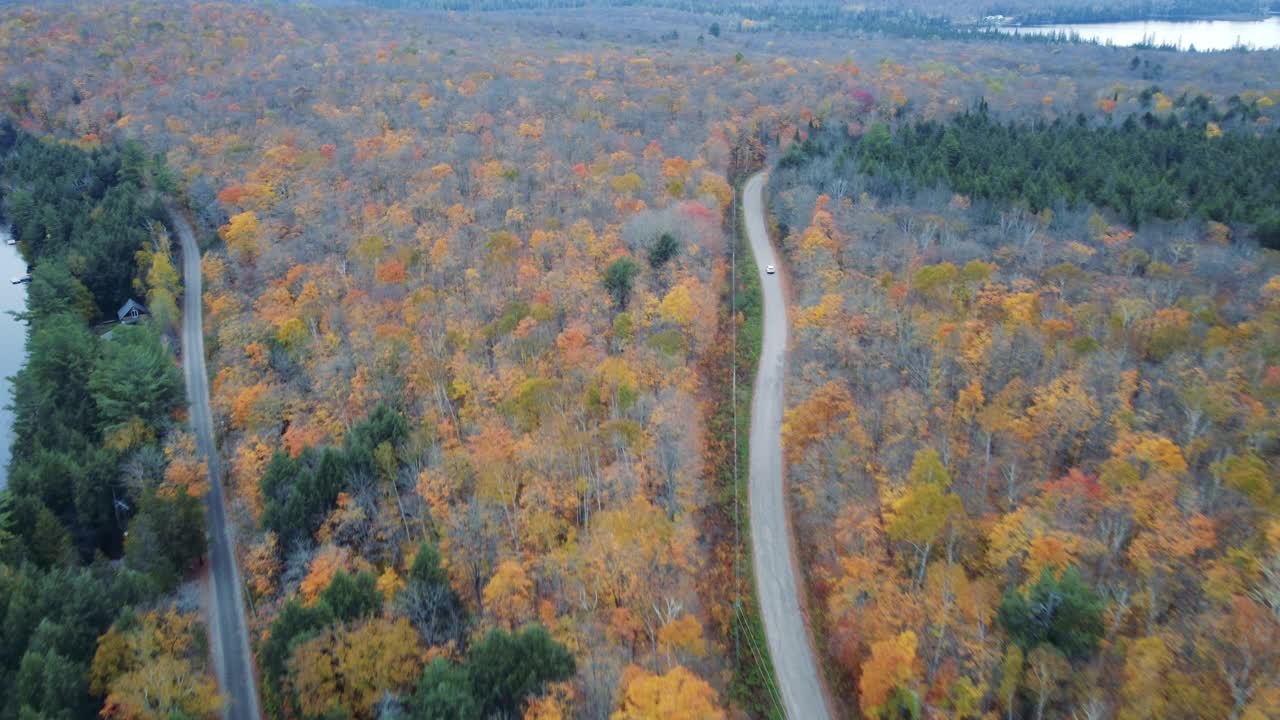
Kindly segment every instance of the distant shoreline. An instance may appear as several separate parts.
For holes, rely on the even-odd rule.
[[[1182,15],[1157,15],[1141,17],[1129,17],[1083,20],[1078,19],[1068,20],[1021,22],[994,23],[984,22],[973,23],[974,27],[1003,28],[1037,28],[1070,25],[1103,25],[1123,23],[1150,22],[1263,22],[1274,17],[1280,17],[1280,12],[1269,12],[1261,16],[1254,14]]]
[[[1231,20],[1222,18],[1187,20],[1168,20],[1152,19],[1100,22],[1077,22],[987,25],[987,31],[1012,37],[1029,38],[1037,37],[1075,42],[1086,42],[1115,47],[1140,47],[1191,52],[1218,52],[1242,48],[1257,51],[1272,51],[1280,48],[1280,23],[1275,17],[1263,19]]]

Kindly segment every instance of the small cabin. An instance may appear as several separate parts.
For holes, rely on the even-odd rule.
[[[140,318],[149,314],[148,310],[141,304],[130,298],[126,302],[117,312],[118,321],[123,324],[132,324],[137,322]]]

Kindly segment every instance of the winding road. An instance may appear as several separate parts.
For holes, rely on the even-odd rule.
[[[753,564],[761,613],[786,716],[792,720],[826,720],[831,716],[800,600],[800,586],[783,478],[781,438],[787,333],[787,313],[780,275],[766,275],[765,265],[781,267],[769,237],[764,212],[763,193],[765,173],[754,174],[744,185],[744,210],[747,232],[758,269],[763,296],[763,341],[753,394],[749,468],[749,494]]]
[[[205,503],[209,540],[210,577],[212,582],[211,602],[206,611],[218,683],[226,701],[223,710],[224,720],[259,720],[261,713],[249,644],[241,580],[234,553],[234,534],[227,522],[217,453],[213,435],[204,347],[202,308],[202,278],[199,249],[190,225],[180,212],[170,206],[168,213],[181,242],[184,283],[183,334],[183,362],[190,409],[190,422],[195,433],[199,453],[207,460],[211,486]]]

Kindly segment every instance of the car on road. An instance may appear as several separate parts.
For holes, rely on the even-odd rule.
[[[766,266],[766,273],[771,275],[775,274],[776,270],[774,266],[770,264]]]

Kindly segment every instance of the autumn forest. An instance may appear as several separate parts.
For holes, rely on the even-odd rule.
[[[0,213],[26,263],[26,364],[10,384],[15,444],[0,502],[0,720],[261,717],[338,719],[785,718],[783,676],[773,664],[755,575],[747,489],[752,393],[765,311],[760,282],[779,283],[787,304],[781,452],[797,588],[832,718],[1280,718],[1280,51],[1193,52],[987,37],[963,23],[996,5],[843,8],[827,1],[705,9],[678,2],[501,3],[75,2],[0,5]],[[760,170],[778,274],[758,274],[744,229],[743,183]],[[196,328],[188,328],[181,236],[190,222],[198,244]],[[257,699],[235,698],[223,678],[230,662],[253,678]],[[226,618],[243,616],[245,659],[232,652]],[[1068,18],[1091,11],[1067,0],[1035,11]],[[203,333],[204,365],[195,364],[183,328]],[[207,409],[186,373],[207,368]],[[229,539],[231,575],[219,576],[220,532]],[[214,457],[196,429],[208,413]],[[128,298],[147,309],[140,320],[123,313]]]

